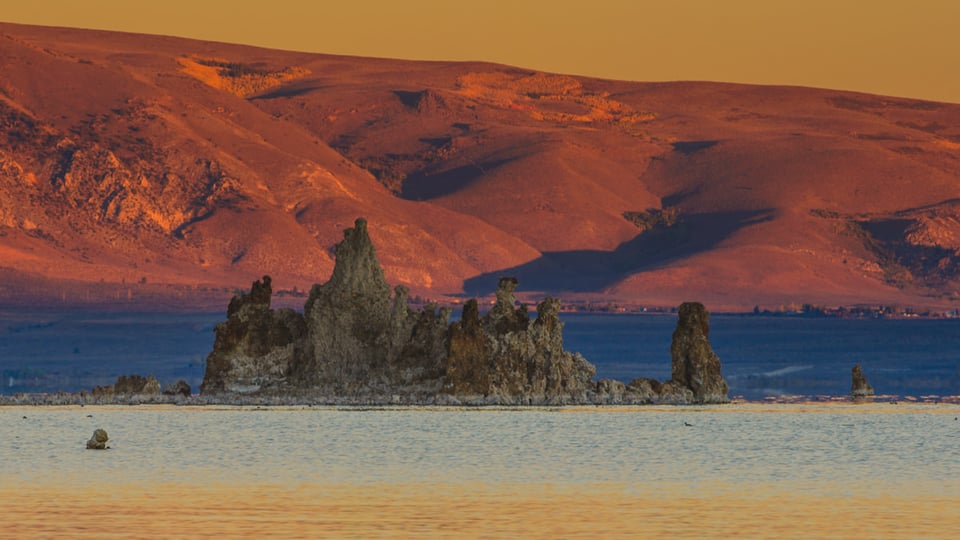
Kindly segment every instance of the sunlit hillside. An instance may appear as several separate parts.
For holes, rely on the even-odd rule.
[[[960,106],[820,89],[693,82],[654,83],[596,80],[483,63],[417,62],[297,53],[165,37],[0,24],[0,286],[6,302],[153,301],[185,306],[203,294],[223,294],[270,273],[277,289],[295,295],[326,279],[332,269],[331,248],[357,216],[366,216],[389,282],[409,286],[414,294],[436,299],[491,292],[499,275],[516,275],[525,293],[663,307],[696,298],[719,310],[811,304],[886,304],[949,308],[960,298]]]

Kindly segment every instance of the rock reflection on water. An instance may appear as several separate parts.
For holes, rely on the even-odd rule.
[[[230,537],[513,537],[578,538],[620,537],[861,538],[954,538],[960,517],[960,410],[954,405],[802,404],[671,408],[578,408],[547,410],[470,410],[424,409],[349,411],[327,409],[145,408],[0,408],[0,537],[177,538]],[[83,444],[94,424],[110,431],[111,451],[85,452]]]

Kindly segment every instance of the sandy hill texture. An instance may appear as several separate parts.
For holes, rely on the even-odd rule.
[[[135,301],[149,298],[185,306],[205,293],[243,287],[268,272],[277,291],[304,291],[328,278],[333,267],[330,249],[357,216],[367,217],[388,281],[427,297],[492,292],[500,275],[517,276],[523,290],[639,304],[674,306],[685,300],[703,300],[712,310],[775,307],[791,303],[838,304],[874,303],[948,307],[957,302],[960,280],[960,105],[806,88],[700,83],[636,83],[557,75],[492,64],[416,62],[297,53],[165,37],[0,24],[0,293],[5,301]]]

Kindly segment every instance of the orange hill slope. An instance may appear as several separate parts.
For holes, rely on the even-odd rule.
[[[7,296],[50,293],[62,300],[83,283],[101,284],[96,293],[144,282],[178,291],[244,286],[266,272],[278,287],[304,289],[327,278],[332,268],[330,249],[356,216],[366,216],[389,280],[426,296],[489,292],[498,274],[517,274],[523,290],[663,306],[697,298],[718,309],[802,303],[840,304],[879,303],[945,307],[957,300],[960,282],[960,106],[817,89],[700,83],[634,83],[555,75],[491,64],[392,61],[288,52],[156,36],[0,24],[0,274],[8,278]],[[51,292],[50,283],[71,283]]]

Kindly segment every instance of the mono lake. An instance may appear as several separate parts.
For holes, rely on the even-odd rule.
[[[731,396],[757,401],[770,396],[842,396],[850,392],[850,368],[858,362],[878,394],[907,397],[960,395],[960,320],[854,320],[825,318],[726,316],[712,315],[710,341],[721,360]],[[213,347],[213,327],[224,318],[224,313],[102,313],[24,310],[0,312],[0,393],[74,391],[113,383],[120,374],[154,375],[164,384],[184,378],[196,392],[203,377],[205,357]],[[597,376],[627,381],[640,376],[666,380],[670,378],[670,341],[677,317],[668,315],[563,314],[565,348],[579,352],[597,366]]]
[[[547,409],[376,408],[370,409],[136,406],[1,407],[0,419],[0,537],[157,538],[271,537],[294,538],[505,538],[955,538],[960,517],[960,408],[957,404],[819,403],[797,404],[737,404],[703,407],[582,407]],[[110,451],[86,451],[83,445],[97,427],[110,433]]]
[[[841,396],[849,394],[851,382],[850,371],[854,364],[861,363],[865,375],[878,394],[897,396],[960,396],[960,319],[925,320],[853,319],[712,315],[709,341],[721,360],[723,373],[730,386],[730,396],[756,400],[771,396]],[[565,344],[568,349],[580,352],[598,366],[598,376],[628,381],[635,376],[647,376],[663,380],[670,379],[670,345],[676,317],[663,315],[577,315],[563,315]]]
[[[958,320],[891,321],[713,316],[710,336],[734,395],[753,402],[707,407],[415,408],[95,406],[79,407],[0,407],[0,538],[213,538],[236,537],[329,538],[643,538],[955,538],[960,519],[960,404],[943,397],[960,395]],[[23,381],[69,391],[112,383],[120,373],[154,374],[164,383],[184,377],[196,390],[220,314],[38,313],[0,316],[0,363],[7,393],[23,391]],[[676,319],[672,316],[564,314],[566,349],[582,352],[598,369],[598,376],[629,380],[637,376],[670,378],[669,346]],[[850,366],[859,362],[878,393],[902,397],[885,402],[841,402],[761,403],[768,396],[845,396],[850,389]],[[110,451],[85,451],[84,443],[97,427],[108,431]]]

